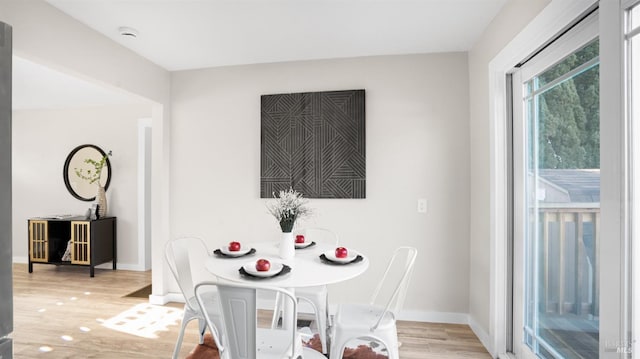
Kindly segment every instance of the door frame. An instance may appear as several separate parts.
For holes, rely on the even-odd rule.
[[[508,98],[506,80],[514,66],[544,45],[546,41],[564,30],[567,25],[598,2],[594,0],[570,0],[566,1],[554,0],[511,41],[489,64],[490,132],[490,259],[490,329],[489,351],[500,358],[511,358],[512,354],[507,354],[508,316],[504,308],[509,308],[508,301],[508,252],[509,245],[508,202],[508,146],[507,135],[509,116],[507,102]]]
[[[569,32],[562,35],[543,51],[538,54],[524,65],[512,73],[512,101],[513,114],[511,118],[512,124],[512,142],[513,158],[512,162],[513,180],[513,239],[511,243],[514,249],[513,256],[513,315],[513,328],[519,328],[524,327],[524,309],[523,304],[525,300],[524,289],[527,285],[524,280],[526,260],[524,246],[527,245],[525,238],[519,238],[527,236],[526,219],[526,192],[525,183],[527,179],[526,165],[527,151],[526,153],[528,135],[523,100],[523,84],[543,72],[597,38],[599,33],[598,24],[599,12],[594,12],[583,19]],[[512,349],[518,358],[536,358],[535,354],[523,341],[523,331],[514,329]]]
[[[137,201],[138,213],[138,266],[145,271],[151,269],[152,258],[151,253],[151,194],[152,177],[151,173],[152,167],[152,118],[142,118],[138,120],[138,171],[137,175],[138,181],[137,185],[138,189],[138,197]]]

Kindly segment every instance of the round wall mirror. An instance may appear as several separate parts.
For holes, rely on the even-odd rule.
[[[96,162],[100,162],[102,158],[106,156],[106,160],[99,177],[99,182],[106,190],[109,186],[111,177],[111,169],[110,162],[104,151],[95,145],[86,144],[76,147],[67,157],[64,165],[63,174],[65,184],[69,192],[76,198],[83,201],[94,201],[98,187],[98,181],[91,183],[91,179],[86,179],[86,177],[95,177],[95,164],[85,162],[91,160]]]

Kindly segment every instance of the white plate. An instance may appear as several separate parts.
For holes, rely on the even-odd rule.
[[[270,261],[271,267],[269,271],[260,271],[256,270],[256,261],[252,261],[243,265],[243,268],[248,274],[259,277],[269,277],[277,275],[283,269],[283,265],[284,264]]]
[[[230,251],[227,245],[223,247],[219,248],[220,250],[224,255],[236,257],[244,255],[248,253],[251,249],[251,248],[242,247],[242,245],[240,251]]]
[[[305,248],[310,246],[315,243],[313,241],[309,242],[305,241],[307,242],[301,243],[293,243],[295,244],[295,248],[300,249]]]
[[[330,250],[323,253],[327,259],[334,262],[343,263],[351,262],[351,261],[355,260],[359,253],[354,250],[350,249],[347,248],[348,253],[347,257],[343,258],[337,258],[335,255],[335,249]]]

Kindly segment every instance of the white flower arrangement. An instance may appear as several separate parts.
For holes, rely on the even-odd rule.
[[[269,211],[278,221],[283,232],[288,233],[292,231],[294,224],[297,219],[310,215],[311,211],[307,206],[309,200],[303,198],[302,194],[290,188],[289,190],[284,191],[280,191],[278,196],[274,194],[275,202],[267,204]]]

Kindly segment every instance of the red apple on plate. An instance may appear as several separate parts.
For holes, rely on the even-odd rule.
[[[241,247],[241,245],[240,243],[236,241],[231,241],[233,242],[230,242],[228,247],[229,251],[240,251]]]
[[[338,247],[337,249],[336,247],[335,254],[336,258],[345,258],[348,256],[348,252],[346,248],[344,247]]]
[[[300,235],[296,235],[295,242],[296,243],[301,244],[305,242],[305,238],[304,235],[298,234]]]
[[[256,263],[256,270],[259,271],[263,272],[265,271],[269,271],[269,270],[271,266],[270,262],[266,259],[258,259]]]

